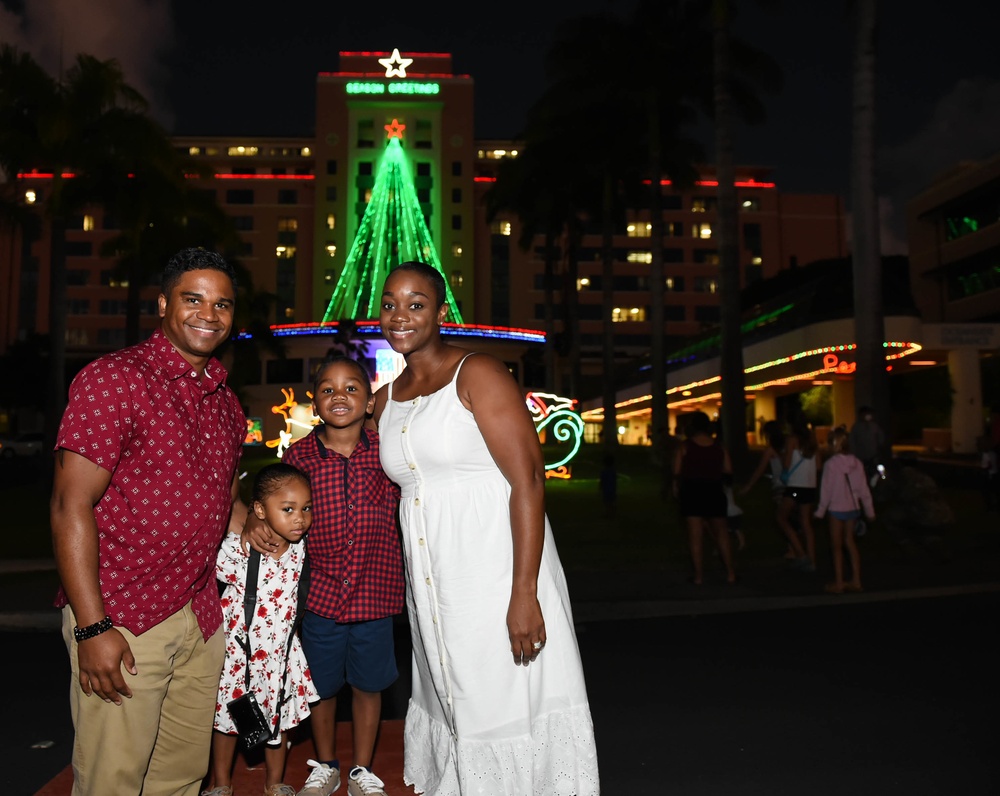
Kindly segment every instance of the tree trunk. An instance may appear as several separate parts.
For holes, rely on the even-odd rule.
[[[571,222],[567,231],[566,270],[567,283],[564,293],[565,301],[563,326],[564,334],[568,335],[569,381],[568,396],[579,399],[582,388],[581,379],[581,353],[579,323],[579,295],[577,284],[579,277],[578,253],[579,249],[579,227]]]
[[[721,424],[723,441],[736,462],[744,462],[747,453],[746,420],[740,302],[740,282],[737,205],[733,144],[733,114],[730,90],[730,58],[728,14],[728,2],[716,0],[714,24],[714,89],[716,164],[718,185],[718,205],[716,229],[712,231],[718,242],[721,346],[720,363],[722,403]]]
[[[544,286],[544,326],[546,333],[546,337],[544,349],[545,381],[546,389],[558,392],[556,369],[554,306],[555,293],[554,286],[554,275],[556,255],[555,238],[554,233],[547,228],[545,235],[543,288]]]
[[[855,337],[857,343],[855,381],[855,403],[857,407],[870,406],[876,418],[887,432],[889,415],[887,374],[885,370],[884,323],[882,312],[879,217],[875,177],[875,105],[877,0],[860,0],[856,5],[853,112],[852,169],[852,258],[854,291]]]
[[[66,253],[66,220],[61,214],[53,214],[49,227],[50,249],[49,318],[49,356],[45,419],[45,439],[47,451],[54,448],[59,427],[67,402],[66,369],[67,292]],[[53,456],[44,456],[46,484],[51,484],[54,461]]]
[[[650,299],[650,348],[651,368],[650,372],[652,445],[654,463],[661,466],[666,463],[666,445],[668,418],[666,392],[667,388],[665,342],[665,283],[663,253],[664,225],[662,206],[662,176],[659,110],[656,91],[651,89],[648,96],[648,119],[650,184],[649,207],[651,230],[651,260],[649,281]]]
[[[603,422],[603,447],[606,454],[613,456],[617,450],[616,388],[615,367],[613,311],[614,307],[614,258],[613,241],[614,223],[612,211],[614,182],[612,174],[605,170],[602,206],[602,325],[603,348],[602,389],[604,417]]]

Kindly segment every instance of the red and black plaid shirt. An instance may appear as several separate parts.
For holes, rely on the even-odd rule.
[[[309,474],[312,492],[313,520],[307,536],[310,576],[307,610],[342,623],[374,620],[402,612],[404,585],[402,556],[396,520],[399,489],[383,472],[379,458],[379,440],[377,432],[363,428],[361,438],[349,459],[324,446],[319,436],[322,428],[318,428],[290,447],[282,460]]]

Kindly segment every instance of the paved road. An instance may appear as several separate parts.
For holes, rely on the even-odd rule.
[[[610,796],[657,792],[682,796],[802,796],[974,796],[1000,793],[998,654],[993,650],[1000,592],[859,603],[837,601],[818,607],[586,621],[577,627],[597,732],[604,795]],[[30,796],[69,762],[71,734],[66,695],[68,664],[57,632],[5,632],[0,673],[8,687],[0,738],[4,756],[3,793]],[[387,718],[401,717],[408,685],[404,678],[387,701]],[[406,662],[405,626],[400,625],[400,659]],[[54,741],[50,749],[31,749],[38,741]]]

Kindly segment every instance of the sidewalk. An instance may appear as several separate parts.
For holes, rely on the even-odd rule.
[[[985,521],[996,520],[993,528],[984,528],[972,543],[967,535],[949,538],[947,531],[921,545],[887,547],[884,541],[877,548],[861,540],[863,576],[866,591],[860,594],[828,595],[822,589],[831,576],[824,531],[818,530],[819,568],[814,574],[791,570],[784,561],[735,556],[739,580],[734,585],[725,584],[717,560],[708,559],[704,586],[689,584],[687,560],[667,562],[662,568],[643,571],[576,570],[567,572],[575,619],[579,623],[600,621],[753,611],[1000,591],[1000,515],[992,514]],[[59,611],[51,606],[59,582],[53,560],[0,561],[0,631],[24,630],[55,631],[60,627]]]

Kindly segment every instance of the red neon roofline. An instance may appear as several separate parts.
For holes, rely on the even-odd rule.
[[[388,80],[392,78],[385,78],[385,71],[374,71],[372,72],[319,72],[318,75],[324,77],[368,78],[382,78]],[[412,80],[429,78],[436,79],[461,78],[469,78],[468,74],[416,72],[408,69],[406,78],[402,78],[399,80]]]
[[[338,55],[348,57],[362,57],[391,56],[393,51],[340,51]],[[450,58],[452,53],[411,52],[400,50],[400,54],[409,57],[432,58]]]

